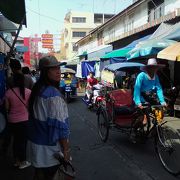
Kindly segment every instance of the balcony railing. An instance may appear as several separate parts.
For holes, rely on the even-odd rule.
[[[148,22],[155,20],[165,15],[165,4],[164,3],[160,5],[155,8],[150,10],[150,12],[148,16]]]

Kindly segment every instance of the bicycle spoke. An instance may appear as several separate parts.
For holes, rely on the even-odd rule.
[[[157,148],[159,157],[164,167],[171,173],[176,175],[180,173],[180,138],[177,132],[173,129],[169,127],[165,126],[159,126],[158,129],[158,135]]]
[[[109,134],[109,127],[107,114],[105,110],[101,110],[101,111],[98,115],[98,130],[100,137],[103,142],[106,142],[107,139]]]

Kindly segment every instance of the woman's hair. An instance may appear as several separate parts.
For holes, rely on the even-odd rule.
[[[45,68],[43,69],[42,69],[40,73],[40,77],[38,81],[35,84],[32,89],[29,101],[29,112],[32,116],[33,114],[33,106],[35,102],[37,97],[44,92],[42,91],[45,90],[48,85],[53,86],[58,89],[59,89],[59,82],[57,82],[50,80],[48,76],[48,72],[49,68]]]
[[[25,66],[27,67],[22,67],[22,70],[23,74],[30,74],[30,70],[29,67]]]
[[[24,99],[25,99],[25,90],[24,79],[24,75],[21,73],[15,73],[13,76],[14,87],[18,87],[20,92],[20,96]]]

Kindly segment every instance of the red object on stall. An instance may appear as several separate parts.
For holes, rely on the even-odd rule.
[[[24,40],[24,46],[27,46],[28,47],[28,51],[24,53],[24,63],[25,63],[29,65],[30,65],[30,38],[29,37],[25,37]]]

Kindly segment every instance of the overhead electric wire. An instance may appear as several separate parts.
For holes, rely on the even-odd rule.
[[[57,22],[59,22],[63,23],[64,22],[60,20],[53,17],[42,14],[38,13],[38,12],[31,9],[27,7],[28,10],[38,15],[43,17],[48,18]]]

